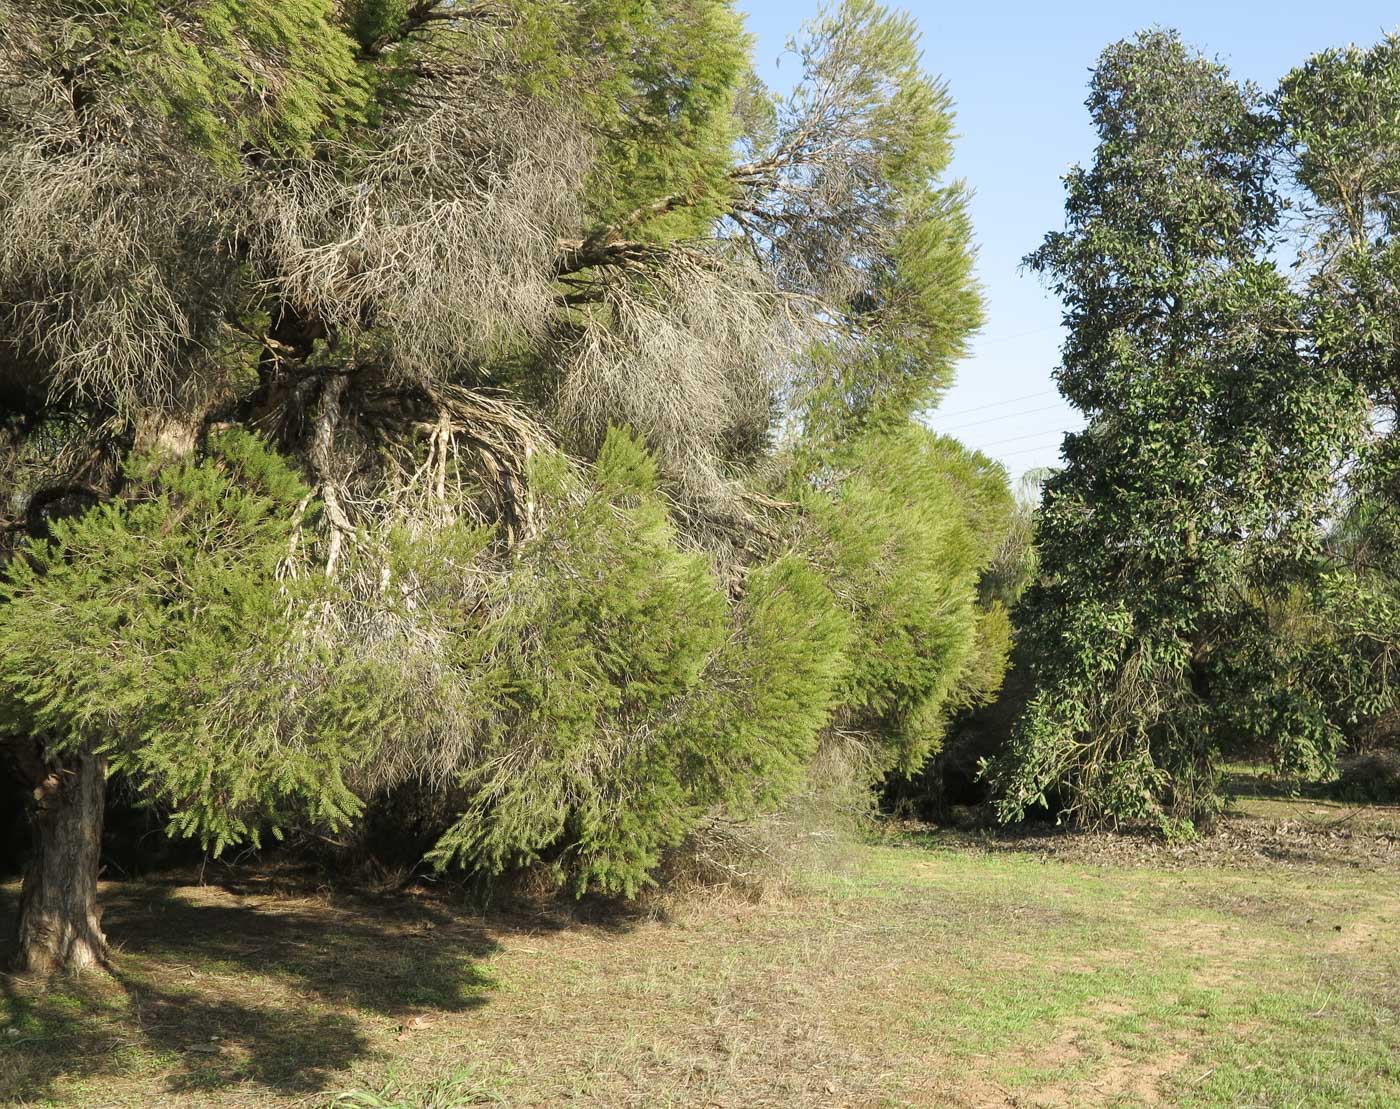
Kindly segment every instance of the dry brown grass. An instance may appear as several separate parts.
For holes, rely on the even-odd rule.
[[[0,978],[0,1102],[97,1106],[290,1106],[351,1105],[434,1108],[492,1102],[523,1106],[1393,1105],[1400,1102],[1400,906],[1390,865],[1367,853],[1263,862],[1246,846],[1232,866],[1224,848],[1165,868],[1151,850],[1095,852],[1093,839],[1042,850],[906,829],[858,847],[836,868],[823,861],[760,898],[713,889],[632,912],[536,900],[481,910],[448,893],[376,898],[315,888],[303,876],[261,872],[213,887],[184,879],[113,885],[104,890],[118,961],[109,981],[60,982],[44,997],[16,980]],[[1245,846],[1279,822],[1271,816],[1234,816],[1228,833]],[[1313,838],[1333,843],[1326,819],[1316,816]],[[11,886],[0,892],[0,911],[14,907]],[[1383,811],[1394,835],[1400,813]]]

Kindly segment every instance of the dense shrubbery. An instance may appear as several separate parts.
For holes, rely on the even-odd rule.
[[[809,569],[792,557],[753,569],[738,600],[732,604],[706,556],[681,550],[657,489],[654,463],[631,437],[614,431],[598,456],[591,488],[583,489],[559,456],[540,461],[531,477],[545,522],[503,573],[501,607],[489,620],[497,687],[480,740],[465,756],[462,777],[466,809],[432,852],[432,859],[497,870],[546,856],[578,887],[634,894],[666,849],[676,845],[713,811],[740,817],[781,800],[800,782],[832,703],[836,675],[844,664],[842,626],[830,599]]]
[[[1000,608],[978,609],[977,579],[996,547],[985,521],[1008,501],[998,471],[949,441],[913,430],[865,441],[828,488],[807,491],[814,564],[794,553],[751,568],[733,597],[704,553],[682,549],[648,453],[629,433],[613,431],[585,476],[558,452],[537,455],[529,475],[539,526],[504,559],[492,551],[489,530],[457,520],[413,542],[392,534],[376,619],[389,629],[346,637],[370,602],[320,573],[303,533],[323,510],[283,460],[245,432],[221,432],[201,458],[165,465],[133,458],[122,498],[53,525],[51,537],[18,552],[3,583],[0,681],[11,726],[47,737],[53,754],[92,749],[171,816],[171,828],[218,850],[294,818],[338,829],[355,819],[380,782],[426,773],[450,789],[460,810],[428,858],[492,872],[541,860],[578,888],[634,893],[662,859],[708,816],[753,817],[798,792],[830,720],[863,736],[874,767],[916,767],[937,744],[948,713],[994,688],[1004,650]]]
[[[884,806],[897,814],[938,821],[967,820],[972,810],[981,810],[973,819],[990,822],[990,785],[983,772],[984,764],[1001,754],[1032,692],[1027,653],[1014,647],[1020,600],[1036,574],[1037,556],[1032,540],[1041,471],[1028,473],[1011,504],[1005,504],[999,490],[995,496],[996,510],[980,518],[1002,524],[1001,539],[978,578],[979,650],[963,682],[968,693],[952,705],[945,736],[913,774],[889,776],[881,793]]]
[[[956,711],[985,698],[999,686],[1009,640],[1006,610],[995,598],[982,605],[978,584],[1010,529],[1013,503],[1001,468],[949,440],[912,426],[897,431],[863,436],[832,456],[803,498],[820,566],[852,626],[851,667],[840,689],[840,727],[869,735],[882,766],[906,774],[918,769],[940,742],[947,720]]]
[[[1376,804],[1400,804],[1400,753],[1392,749],[1380,749],[1348,759],[1331,790],[1334,796],[1346,801]]]

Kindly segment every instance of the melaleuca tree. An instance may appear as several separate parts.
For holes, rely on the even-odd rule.
[[[982,550],[993,550],[977,581],[978,636],[976,654],[960,684],[959,696],[949,705],[949,719],[945,733],[927,761],[912,775],[893,775],[885,780],[881,801],[888,809],[942,822],[959,819],[958,808],[985,802],[989,790],[981,775],[982,764],[1002,750],[1028,699],[1025,646],[1015,636],[1020,601],[1037,575],[1037,555],[1033,541],[1040,486],[1049,472],[1036,469],[1025,474],[1010,497],[998,487],[989,487],[976,514],[975,525],[986,537]]]
[[[979,315],[961,189],[945,182],[951,121],[946,93],[921,72],[912,22],[863,0],[821,17],[801,40],[803,75],[790,97],[773,98],[754,79],[732,4],[543,0],[298,0],[290,4],[0,0],[0,302],[10,325],[0,346],[0,378],[12,399],[0,455],[11,482],[0,638],[29,646],[6,656],[0,727],[36,794],[37,850],[26,879],[20,960],[33,967],[103,958],[94,887],[104,774],[112,767],[212,850],[299,818],[338,826],[405,783],[453,809],[431,857],[488,871],[538,860],[578,887],[635,892],[664,852],[711,812],[750,813],[795,789],[843,695],[890,719],[892,735],[966,684],[975,540],[916,512],[946,565],[931,565],[915,534],[883,521],[927,593],[954,606],[936,648],[923,645],[917,616],[884,658],[911,680],[852,681],[849,647],[881,620],[877,559],[819,503],[871,498],[871,520],[927,494],[946,507],[984,480],[977,465],[906,431],[911,414],[935,400]],[[823,483],[855,430],[876,436],[850,456],[872,465],[910,450],[893,493],[873,477]],[[790,548],[851,573],[824,575]]]
[[[712,565],[701,553],[679,551],[664,501],[657,495],[656,465],[630,437],[615,431],[606,438],[588,491],[580,489],[559,455],[538,463],[530,478],[548,523],[520,547],[510,586],[515,593],[491,629],[504,696],[463,781],[466,809],[433,850],[432,859],[499,871],[549,854],[551,863],[580,889],[635,893],[667,848],[676,845],[717,802],[736,814],[786,794],[799,778],[831,706],[843,654],[844,624],[814,573],[790,558],[757,571],[738,610],[726,621],[726,596]]]
[[[86,821],[64,821],[59,801],[71,791],[99,795],[104,761],[173,812],[175,828],[218,846],[275,831],[292,806],[334,826],[358,812],[359,802],[346,783],[347,773],[370,757],[376,736],[407,708],[375,660],[338,635],[327,617],[335,586],[309,569],[295,542],[310,503],[309,492],[288,465],[242,431],[211,438],[206,461],[157,466],[152,456],[133,460],[124,470],[124,497],[52,525],[49,539],[33,542],[10,564],[1,588],[0,716],[17,736],[14,750],[36,784],[36,848],[21,914],[20,949],[80,960],[101,946],[92,894],[97,860],[90,839],[101,835],[100,809]]]
[[[837,728],[862,739],[876,772],[914,773],[939,748],[946,723],[955,712],[985,696],[999,686],[1010,636],[1006,612],[994,599],[983,605],[978,585],[1010,528],[1012,503],[1003,470],[991,461],[921,427],[909,425],[900,430],[857,437],[802,494],[817,552],[815,558],[852,627],[851,666],[840,688]]]
[[[1093,78],[1088,106],[1100,138],[1094,163],[1067,176],[1066,226],[1027,259],[1065,301],[1067,336],[1058,380],[1062,393],[1087,417],[1086,429],[1065,439],[1066,466],[1047,482],[1037,532],[1041,577],[1028,598],[1027,645],[1037,691],[994,774],[1003,817],[1013,818],[1048,799],[1081,821],[1145,817],[1170,831],[1209,821],[1218,805],[1214,767],[1232,742],[1263,743],[1287,765],[1310,770],[1328,759],[1339,738],[1304,671],[1270,649],[1268,609],[1293,590],[1321,587],[1323,526],[1333,509],[1338,468],[1352,451],[1365,411],[1346,372],[1308,340],[1306,299],[1272,260],[1282,207],[1272,155],[1279,128],[1253,89],[1234,83],[1222,66],[1191,53],[1173,33],[1153,31],[1105,50]]]
[[[963,184],[942,179],[951,157],[952,110],[947,90],[922,72],[911,20],[864,2],[817,21],[801,51],[806,79],[776,108],[772,124],[782,194],[795,211],[778,224],[768,206],[742,200],[731,217],[755,249],[770,254],[785,281],[838,311],[809,349],[809,365],[793,384],[790,403],[802,434],[785,445],[793,499],[800,503],[809,544],[850,625],[852,666],[842,685],[832,733],[857,746],[873,777],[910,774],[938,749],[948,717],[999,684],[1010,634],[1004,608],[978,598],[978,577],[991,563],[1009,525],[1009,495],[1003,470],[920,427],[917,416],[937,403],[982,316]],[[772,163],[770,155],[753,157],[743,174]],[[819,156],[824,146],[840,151],[839,160]]]
[[[776,110],[770,138],[735,175],[744,184],[772,175],[784,206],[776,210],[752,185],[730,215],[750,244],[771,256],[785,283],[841,310],[837,329],[819,336],[809,372],[799,381],[794,401],[803,421],[805,450],[818,453],[863,430],[901,429],[914,414],[934,406],[952,380],[953,367],[982,321],[981,295],[972,274],[974,254],[963,182],[943,180],[952,156],[953,107],[946,88],[922,71],[914,22],[866,0],[859,0],[816,22],[801,50],[805,78]]]

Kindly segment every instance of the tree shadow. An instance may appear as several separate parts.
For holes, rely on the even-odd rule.
[[[499,948],[493,934],[524,926],[516,919],[498,914],[489,919],[425,899],[310,894],[294,900],[282,893],[254,895],[160,880],[107,885],[103,888],[104,925],[114,953],[109,974],[38,984],[0,974],[0,1104],[51,1097],[59,1082],[96,1081],[140,1069],[172,1092],[255,1086],[281,1094],[315,1094],[358,1059],[383,1051],[384,1017],[406,1020],[423,1010],[463,1013],[486,1004],[494,983],[483,962]],[[17,889],[0,887],[0,928],[8,928],[17,907]],[[535,931],[569,926],[565,918],[544,916],[528,922]]]

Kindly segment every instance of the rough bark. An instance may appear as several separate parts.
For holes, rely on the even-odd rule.
[[[21,974],[48,975],[57,971],[80,972],[106,962],[107,946],[101,927],[97,888],[104,814],[107,769],[105,759],[86,754],[46,774],[35,789],[31,814],[32,852],[24,878],[20,901],[15,966]]]
[[[42,746],[31,741],[27,744],[10,743],[12,760],[34,787],[30,809],[31,851],[22,886],[15,951],[15,970],[44,977],[58,971],[77,973],[107,962],[107,943],[102,931],[97,887],[105,809],[107,767],[105,759],[86,753],[56,765],[45,763]],[[179,405],[140,413],[134,421],[133,450],[140,452],[155,452],[171,459],[187,457],[196,447],[210,399],[194,394]]]
[[[137,453],[156,452],[172,458],[185,458],[194,451],[203,422],[203,413],[178,410],[153,410],[141,414],[136,422],[133,450]]]

